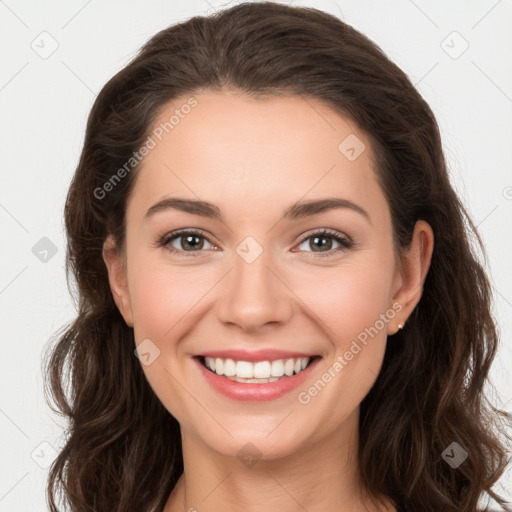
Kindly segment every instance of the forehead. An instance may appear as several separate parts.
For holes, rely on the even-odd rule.
[[[230,90],[221,92],[208,91],[193,95],[195,105],[192,109],[188,105],[191,97],[184,96],[163,107],[153,124],[153,131],[159,131],[164,146],[171,148],[177,153],[183,150],[194,153],[198,157],[217,147],[222,149],[214,155],[218,157],[229,157],[231,154],[222,154],[224,149],[236,150],[236,154],[262,158],[269,153],[293,153],[299,156],[308,156],[318,161],[321,152],[332,157],[333,151],[339,151],[338,145],[347,137],[351,135],[361,148],[363,144],[369,149],[369,144],[361,130],[349,119],[338,114],[331,108],[317,99],[293,96],[250,96]],[[159,155],[160,151],[151,151],[148,160]],[[365,156],[369,157],[371,152],[367,151]],[[259,152],[264,147],[265,153]]]
[[[139,176],[129,204],[138,209],[150,206],[150,202],[172,194],[204,199],[217,204],[258,208],[269,207],[276,203],[281,207],[311,195],[316,197],[338,195],[378,207],[383,198],[375,177],[372,150],[368,139],[353,121],[341,116],[320,101],[309,98],[281,96],[250,97],[242,93],[230,91],[217,92],[205,91],[193,95],[193,103],[188,95],[176,99],[161,110],[149,132],[155,144],[138,169]]]

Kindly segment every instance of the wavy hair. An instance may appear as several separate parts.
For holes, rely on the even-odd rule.
[[[183,470],[179,423],[162,405],[147,381],[135,352],[133,329],[126,325],[114,302],[102,253],[103,241],[111,233],[121,248],[125,242],[125,208],[137,175],[137,165],[105,195],[97,193],[146,141],[156,117],[172,100],[204,90],[233,89],[249,95],[287,95],[320,100],[341,115],[353,120],[368,136],[376,157],[376,174],[391,210],[393,243],[398,256],[409,247],[415,223],[423,218],[434,230],[435,246],[421,299],[404,327],[387,346],[380,375],[361,404],[358,458],[362,481],[369,495],[390,497],[395,503],[418,512],[474,512],[484,494],[506,505],[493,488],[510,461],[505,440],[512,415],[493,406],[483,390],[500,341],[491,309],[491,285],[474,248],[486,253],[476,228],[451,185],[435,115],[403,71],[392,62],[374,42],[338,18],[314,8],[287,6],[269,2],[241,3],[208,16],[196,16],[162,30],[145,44],[131,62],[108,81],[96,98],[88,119],[82,152],[68,191],[64,212],[67,238],[66,277],[69,290],[78,297],[76,318],[58,332],[44,357],[45,394],[51,409],[66,419],[66,441],[50,469],[46,490],[51,512],[57,512],[59,499],[76,512],[161,511]],[[456,470],[443,460],[442,452],[456,440],[470,455]]]

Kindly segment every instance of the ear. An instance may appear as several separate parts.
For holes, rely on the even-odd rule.
[[[430,267],[434,244],[434,235],[431,226],[422,219],[416,222],[410,246],[406,252],[400,259],[400,267],[397,274],[393,302],[401,305],[401,309],[397,312],[394,323],[388,323],[388,334],[394,334],[400,329],[399,324],[403,326],[420,300],[422,295],[424,282]]]
[[[126,265],[125,257],[118,248],[113,235],[108,235],[103,244],[102,256],[107,268],[110,286],[115,302],[128,327],[133,327],[133,317],[128,288]]]

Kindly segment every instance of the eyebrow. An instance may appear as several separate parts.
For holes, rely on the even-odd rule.
[[[365,217],[371,225],[370,214],[360,206],[349,200],[340,198],[324,198],[324,199],[304,201],[298,202],[293,204],[284,211],[281,219],[288,220],[295,220],[322,213],[329,210],[337,208],[342,208],[349,209],[358,213]],[[162,199],[147,210],[144,216],[145,220],[158,213],[170,209],[174,209],[188,213],[218,220],[223,221],[223,216],[220,210],[216,205],[204,201],[172,197]]]

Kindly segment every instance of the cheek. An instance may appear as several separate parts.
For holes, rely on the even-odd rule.
[[[394,318],[396,311],[389,305],[390,274],[387,267],[378,268],[355,266],[340,268],[328,275],[319,283],[318,279],[304,282],[302,290],[297,294],[301,297],[307,297],[307,306],[315,313],[317,323],[323,331],[319,335],[330,340],[329,352],[326,359],[324,371],[317,380],[300,390],[299,403],[303,404],[316,412],[310,418],[323,416],[324,427],[328,430],[335,428],[351,414],[368,393],[379,374],[385,352],[387,336],[387,324]]]
[[[310,273],[309,277],[301,276],[300,281],[297,277],[295,289],[306,305],[305,311],[309,310],[313,313],[319,325],[334,343],[337,351],[344,349],[344,346],[366,329],[374,326],[381,316],[387,312],[390,307],[390,293],[392,269],[385,265],[347,265],[325,270],[321,272]],[[377,327],[386,335],[386,329],[379,322]]]
[[[201,314],[203,303],[202,299],[215,284],[214,276],[211,280],[203,272],[198,280],[198,268],[172,266],[159,256],[138,253],[134,253],[131,260],[130,294],[134,323],[134,330],[136,345],[145,343],[151,358],[150,364],[142,364],[142,369],[151,387],[164,406],[181,424],[186,425],[201,412],[194,410],[195,403],[188,394],[183,392],[183,383],[193,381],[187,373],[191,368],[184,363],[187,359],[183,346],[182,339],[192,331],[197,323],[197,315]],[[192,390],[192,386],[187,383],[187,389]]]
[[[132,259],[132,271],[130,275],[130,296],[135,326],[141,336],[136,336],[137,341],[142,336],[162,341],[176,337],[186,324],[189,316],[194,316],[201,307],[201,298],[208,294],[215,284],[215,274],[211,271],[207,271],[204,266],[199,270],[200,266],[182,266],[166,262],[165,255],[155,254],[150,256],[136,253]]]
[[[357,407],[372,387],[382,366],[387,340],[387,325],[395,317],[395,312],[390,303],[390,294],[393,267],[390,259],[387,264],[384,258],[377,258],[369,252],[356,263],[345,265],[302,281],[302,289],[296,294],[305,299],[308,309],[315,313],[317,324],[322,331],[319,335],[324,341],[328,337],[329,345],[324,372],[320,377],[318,385],[313,384],[313,389],[303,389],[305,402],[312,401],[311,406],[320,410],[326,408],[331,411],[330,416],[325,418],[326,428],[333,428]]]

